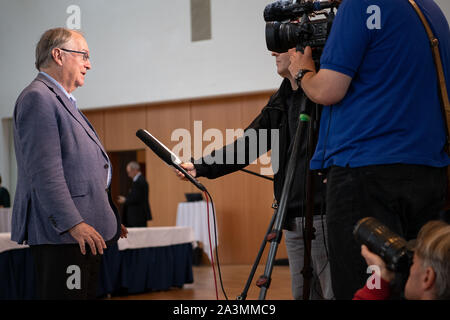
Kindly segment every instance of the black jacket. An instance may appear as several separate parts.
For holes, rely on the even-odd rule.
[[[126,227],[147,227],[147,220],[152,220],[148,196],[149,194],[149,186],[142,174],[137,179],[137,180],[132,183],[130,191],[126,198],[124,205],[123,216],[123,222]]]
[[[294,92],[288,79],[284,79],[279,89],[269,100],[268,104],[263,108],[261,112],[245,130],[244,134],[250,129],[259,130],[264,129],[268,130],[268,139],[267,143],[268,149],[272,149],[272,160],[274,157],[274,152],[276,146],[271,146],[270,135],[271,130],[279,129],[279,168],[274,177],[274,194],[277,201],[280,201],[285,176],[289,159],[289,148],[291,139],[288,126],[288,108],[287,99],[293,94],[295,103],[301,104],[302,89]],[[252,163],[255,159],[249,151],[249,138],[243,138],[237,139],[234,143],[213,152],[212,154],[194,162],[198,177],[204,176],[210,179],[216,178],[236,171]],[[306,170],[309,166],[306,156],[306,143],[307,129],[305,125],[302,132],[301,149],[299,163],[296,169],[295,176],[289,197],[288,206],[287,219],[304,215],[306,176]],[[315,203],[314,214],[320,213],[322,199],[325,192],[321,177],[317,176],[317,171],[314,175],[315,195]],[[242,142],[245,139],[245,163],[238,164],[237,160],[239,156],[238,140]],[[234,164],[226,164],[226,152],[234,152]],[[257,135],[258,141],[256,148],[258,148],[257,152],[252,152],[258,157],[265,153],[266,150],[259,150],[259,145],[260,135]],[[224,159],[222,164],[212,163],[211,157]],[[309,103],[306,107],[306,113],[310,112],[313,105]]]

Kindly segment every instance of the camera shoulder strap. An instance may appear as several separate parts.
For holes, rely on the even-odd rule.
[[[419,7],[414,0],[408,0],[412,6],[419,17],[423,24],[429,39],[435,65],[437,71],[439,96],[441,104],[442,113],[444,118],[447,131],[446,148],[446,152],[450,155],[449,143],[450,141],[450,106],[448,94],[445,79],[439,48],[439,41],[434,35],[428,22]]]

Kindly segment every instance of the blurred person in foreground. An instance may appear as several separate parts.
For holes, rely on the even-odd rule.
[[[442,221],[433,220],[427,223],[420,229],[414,251],[413,262],[410,268],[409,276],[406,283],[405,290],[405,298],[411,300],[450,300],[450,225]],[[375,265],[379,267],[380,271],[380,288],[369,289],[367,284],[361,289],[357,291],[353,299],[356,300],[385,300],[390,298],[390,283],[394,281],[395,274],[386,268],[385,262],[377,255],[373,253],[364,245],[361,246],[361,253],[368,265]]]

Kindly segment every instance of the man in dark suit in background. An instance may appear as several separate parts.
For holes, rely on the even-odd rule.
[[[127,164],[126,170],[128,175],[133,181],[131,188],[127,197],[121,196],[118,197],[118,202],[123,205],[123,217],[124,225],[128,227],[147,227],[147,221],[152,219],[149,201],[149,186],[145,178],[140,171],[140,166],[137,162],[133,161]]]
[[[9,208],[10,206],[10,195],[7,189],[1,186],[2,180],[1,175],[0,178],[0,208]]]

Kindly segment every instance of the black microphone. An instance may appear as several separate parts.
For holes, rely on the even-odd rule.
[[[278,21],[293,20],[298,18],[306,13],[311,13],[315,11],[319,11],[327,8],[338,7],[340,2],[335,0],[327,1],[319,1],[299,3],[292,3],[287,0],[280,0],[269,4],[265,7],[263,15],[266,22]]]
[[[170,166],[172,166],[184,174],[187,179],[193,183],[196,187],[202,191],[206,191],[206,188],[196,179],[192,176],[183,168],[180,165],[182,162],[175,154],[146,130],[140,129],[136,132],[136,136],[146,144],[156,155]]]
[[[265,22],[279,21],[294,19],[290,13],[290,10],[292,6],[293,6],[291,2],[287,0],[282,0],[272,3],[268,4],[265,8],[263,14]]]

